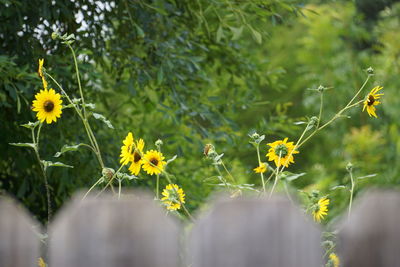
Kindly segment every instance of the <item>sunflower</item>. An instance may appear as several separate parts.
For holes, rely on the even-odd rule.
[[[164,196],[161,200],[166,206],[168,210],[176,210],[181,208],[181,204],[186,202],[185,201],[185,195],[182,189],[177,186],[179,185],[174,184],[170,184],[166,186],[167,187],[163,190],[162,195]]]
[[[56,119],[61,117],[62,111],[62,105],[61,95],[57,93],[52,89],[48,90],[46,89],[42,90],[35,95],[36,100],[33,100],[33,111],[37,111],[37,117],[40,122],[45,122],[49,124],[58,120]]]
[[[121,147],[121,151],[120,158],[121,156],[120,162],[122,165],[126,165],[127,164],[131,161],[132,155],[132,151],[134,148],[134,140],[133,135],[130,131],[123,141],[123,146]]]
[[[47,89],[47,82],[45,78],[43,73],[43,69],[44,59],[39,59],[39,63],[38,72],[39,77],[42,79],[43,87],[45,89]]]
[[[130,172],[134,175],[138,175],[141,169],[141,167],[143,163],[142,157],[143,153],[144,143],[143,139],[138,139],[140,140],[136,142],[136,145],[133,151],[131,159],[132,163],[129,168]]]
[[[335,253],[331,253],[329,256],[329,262],[330,262],[332,267],[338,267],[340,266],[340,262],[339,258]]]
[[[319,222],[327,215],[329,202],[330,201],[328,198],[324,197],[320,199],[319,199],[315,206],[315,207],[312,213],[315,221]]]
[[[265,173],[267,170],[267,164],[263,162],[264,163],[260,163],[260,165],[252,170],[256,173]]]
[[[267,156],[269,161],[274,161],[276,166],[279,167],[283,165],[283,166],[288,167],[289,163],[294,163],[293,153],[294,154],[300,153],[296,150],[294,150],[294,147],[293,142],[287,142],[288,138],[283,139],[285,140],[279,140],[272,143],[270,143],[266,144],[271,147],[266,155],[266,158]]]
[[[46,267],[47,266],[42,257],[41,256],[38,260],[38,267]]]
[[[162,171],[166,162],[162,160],[164,160],[165,159],[161,152],[154,150],[150,150],[145,153],[144,157],[143,168],[149,175],[160,174]]]
[[[378,94],[377,92],[384,88],[380,86],[377,86],[373,88],[367,96],[364,102],[363,111],[366,109],[367,112],[370,117],[373,116],[376,118],[377,118],[377,116],[375,112],[376,110],[375,106],[381,103],[382,102],[378,101],[383,94]]]

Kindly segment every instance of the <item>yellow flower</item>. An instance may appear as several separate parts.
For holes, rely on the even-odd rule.
[[[267,170],[267,164],[265,163],[259,163],[261,164],[257,167],[253,169],[255,173],[265,173]]]
[[[332,265],[332,267],[339,267],[340,265],[340,261],[338,257],[335,253],[331,253],[329,256],[329,259]]]
[[[145,153],[143,163],[143,169],[150,175],[156,174],[160,174],[162,171],[166,162],[162,160],[166,158],[163,156],[161,152],[154,150],[150,150]]]
[[[283,139],[285,140],[279,140],[272,143],[270,143],[266,144],[271,147],[266,155],[266,158],[267,156],[269,161],[274,161],[276,166],[279,167],[283,165],[283,166],[288,167],[289,164],[294,162],[293,154],[296,154],[300,152],[296,150],[294,150],[294,147],[293,142],[287,142],[288,138]]]
[[[384,88],[380,86],[377,86],[373,88],[367,96],[364,102],[363,110],[364,112],[365,108],[370,117],[373,116],[376,118],[377,118],[377,116],[375,112],[376,110],[375,106],[381,103],[382,102],[378,101],[383,94],[377,94],[377,92]]]
[[[42,257],[41,256],[38,260],[38,267],[46,267],[47,266]]]
[[[121,147],[121,151],[120,158],[121,156],[120,163],[124,165],[128,164],[131,160],[132,156],[132,152],[134,149],[134,140],[133,135],[130,131],[123,141],[123,146]]]
[[[42,79],[43,87],[45,89],[47,89],[47,84],[48,86],[46,79],[45,81],[45,77],[43,73],[43,69],[44,59],[39,59],[39,63],[38,72],[39,77]]]
[[[163,190],[162,195],[164,196],[161,200],[166,206],[168,210],[176,210],[181,208],[181,204],[186,202],[185,201],[185,195],[182,189],[180,188],[175,184],[170,184],[166,186],[167,187]]]
[[[143,155],[144,142],[143,139],[138,139],[140,140],[136,142],[136,145],[134,150],[132,154],[131,161],[132,163],[129,168],[130,172],[134,175],[138,175],[141,169],[141,167],[143,163],[142,155]]]
[[[317,201],[314,211],[312,212],[313,214],[314,220],[318,222],[322,222],[320,221],[327,215],[329,202],[330,201],[328,198],[324,197],[320,199]]]
[[[58,120],[56,119],[61,117],[62,111],[62,105],[61,95],[57,93],[52,89],[48,90],[46,89],[42,90],[35,95],[36,100],[33,100],[33,111],[38,112],[37,117],[40,122],[45,122],[49,124]]]

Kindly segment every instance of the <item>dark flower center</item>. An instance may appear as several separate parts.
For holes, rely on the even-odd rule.
[[[51,112],[54,108],[54,103],[52,101],[48,100],[46,100],[43,105],[44,108],[46,112]]]
[[[135,163],[141,160],[141,158],[140,154],[135,151],[133,157],[134,155],[134,161]]]
[[[150,161],[150,163],[151,163],[155,166],[159,165],[158,164],[158,160],[156,158],[152,158]]]
[[[283,158],[288,154],[288,149],[285,144],[280,144],[276,146],[275,151],[276,156]]]
[[[370,106],[374,104],[375,100],[374,96],[373,95],[369,95],[368,98],[367,104]]]

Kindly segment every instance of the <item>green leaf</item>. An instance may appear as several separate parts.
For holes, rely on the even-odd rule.
[[[70,151],[77,151],[80,146],[86,145],[88,144],[81,143],[80,144],[72,145],[64,145],[59,152],[58,152],[52,157],[59,157],[64,153]]]
[[[157,77],[157,84],[160,85],[162,83],[164,75],[163,70],[163,69],[161,66],[158,70]]]
[[[177,157],[177,155],[174,155],[171,159],[167,160],[167,164],[166,162],[167,166],[170,162],[174,161]]]
[[[243,30],[243,26],[242,26],[238,28],[234,27],[229,27],[233,35],[232,36],[231,40],[237,40],[241,37]]]
[[[376,174],[372,174],[368,175],[355,178],[358,180],[361,180],[374,177],[378,175]]]
[[[223,29],[221,25],[220,24],[217,30],[216,37],[216,41],[219,43],[222,39],[223,38],[225,37],[223,31]]]
[[[43,160],[42,161],[42,162],[44,166],[45,169],[49,167],[60,167],[73,168],[73,166],[65,164],[61,162],[54,162]]]
[[[339,186],[335,186],[330,189],[331,190],[348,189],[347,188],[347,187],[343,185],[337,185]]]
[[[287,180],[285,181],[290,181],[288,182],[298,179],[300,177],[305,175],[306,173],[302,172],[304,173],[298,173],[300,174],[293,173],[286,171],[281,174],[281,178]]]
[[[126,179],[131,180],[135,179],[139,179],[138,177],[134,175],[130,175],[126,173],[120,172],[118,172],[116,176],[117,178],[121,180]]]
[[[109,128],[114,129],[114,128],[110,121],[108,120],[102,115],[98,113],[94,113],[92,114],[94,118],[102,121],[106,124]]]
[[[37,121],[33,123],[31,122],[26,123],[28,124],[22,124],[21,126],[29,129],[33,129],[39,125],[40,123],[41,122]]]
[[[11,145],[21,147],[29,147],[34,149],[36,148],[36,144],[32,143],[8,143]]]
[[[263,43],[262,42],[262,35],[257,31],[251,27],[250,28],[252,35],[253,39],[259,44]]]

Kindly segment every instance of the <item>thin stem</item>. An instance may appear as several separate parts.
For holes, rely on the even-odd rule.
[[[181,204],[181,205],[184,211],[188,217],[191,221],[194,221],[194,219],[187,209],[185,205],[182,203]]]
[[[36,139],[35,140],[35,136],[34,129],[32,129],[32,140],[35,146],[34,147],[35,155],[39,163],[40,167],[44,180],[45,187],[47,200],[47,215],[48,223],[50,222],[52,215],[51,199],[50,192],[50,186],[49,186],[45,168],[40,158],[38,143],[39,142],[40,132],[42,125],[40,122]]]
[[[351,182],[350,197],[349,204],[348,217],[350,217],[352,205],[353,196],[355,184],[353,177],[352,171],[349,171]]]
[[[318,128],[319,127],[322,115],[323,103],[323,92],[324,91],[320,92],[320,104],[319,111],[318,120],[316,128],[317,130]]]
[[[159,174],[157,174],[156,185],[156,199],[159,199]]]
[[[281,156],[282,152],[280,152],[278,160],[277,168],[274,170],[276,171],[275,174],[275,180],[272,188],[270,192],[269,198],[271,197],[277,184],[279,176],[279,169],[281,158]]]
[[[121,179],[118,179],[118,199],[120,199],[121,195]]]
[[[85,119],[87,119],[87,115],[86,113],[84,97],[79,74],[79,70],[76,57],[74,50],[70,44],[67,44],[67,45],[71,51],[71,52],[73,56],[75,68],[76,74],[77,79],[78,83],[79,90],[82,102],[83,115]]]
[[[266,190],[265,183],[263,173],[261,172],[260,174],[263,187],[263,191],[265,194]],[[258,143],[256,147],[257,153],[258,158],[259,166],[261,165],[261,161],[259,148],[259,144]]]
[[[226,172],[227,172],[229,176],[233,182],[236,182],[234,178],[227,168],[226,167],[222,160],[221,159],[221,164]]]
[[[101,177],[101,178],[97,180],[85,194],[82,200],[84,200],[91,191],[101,182],[103,177]]]

